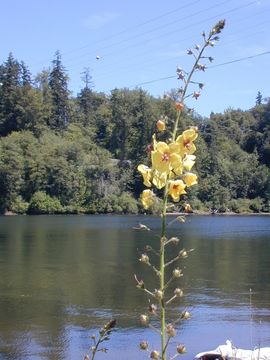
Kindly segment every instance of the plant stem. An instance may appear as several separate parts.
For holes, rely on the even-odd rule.
[[[162,223],[160,243],[160,289],[162,292],[162,297],[160,302],[161,304],[161,312],[160,316],[161,324],[161,342],[162,356],[162,360],[166,360],[166,312],[164,296],[165,272],[165,265],[164,267],[165,261],[165,243],[164,239],[166,236],[166,212],[167,208],[168,190],[168,184],[166,184],[164,191],[163,205],[162,214]]]

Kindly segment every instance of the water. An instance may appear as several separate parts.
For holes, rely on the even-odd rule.
[[[148,298],[135,287],[134,273],[147,284],[153,284],[154,278],[147,268],[138,262],[140,251],[147,243],[153,247],[157,246],[160,218],[140,216],[20,216],[0,218],[0,360],[82,359],[91,345],[90,336],[112,317],[117,319],[117,330],[106,345],[109,349],[108,354],[99,354],[98,359],[147,359],[147,354],[138,350],[138,343],[146,338],[152,347],[159,347],[159,339],[154,332],[139,325],[138,316],[147,309]],[[186,343],[188,352],[184,359],[191,359],[198,352],[215,348],[230,338],[238,347],[270,346],[270,216],[224,216],[189,217],[185,225],[174,221],[169,228],[169,234],[181,238],[181,246],[196,249],[180,266],[184,268],[185,275],[180,284],[186,295],[182,301],[174,303],[169,315],[173,317],[186,308],[193,314],[190,320],[181,324],[176,341],[172,340],[172,349],[179,343]],[[131,229],[141,221],[153,230],[142,232]]]

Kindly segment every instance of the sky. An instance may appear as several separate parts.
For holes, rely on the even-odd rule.
[[[83,87],[82,74],[87,67],[92,77],[94,90],[108,94],[115,88],[133,88],[140,87],[155,97],[163,96],[172,90],[181,87],[181,82],[177,79],[176,70],[177,66],[188,72],[192,65],[192,56],[188,56],[186,51],[202,43],[203,39],[201,35],[203,31],[208,32],[219,19],[226,19],[226,26],[215,46],[207,49],[207,55],[214,58],[213,63],[209,64],[205,72],[196,73],[194,80],[206,84],[199,99],[189,98],[188,103],[199,115],[208,116],[212,112],[223,112],[232,108],[246,110],[254,106],[258,90],[262,93],[263,98],[270,97],[270,73],[269,69],[270,55],[270,0],[138,0],[134,1],[126,0],[0,0],[1,15],[0,30],[1,35],[0,56],[0,63],[4,63],[11,51],[16,59],[25,62],[34,77],[41,71],[51,67],[56,51],[60,51],[63,64],[69,77],[69,88],[75,97]]]

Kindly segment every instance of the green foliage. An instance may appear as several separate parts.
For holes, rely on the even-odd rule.
[[[9,207],[9,210],[14,213],[19,214],[26,214],[28,210],[29,206],[29,203],[23,200],[24,199],[20,196],[17,196],[11,203]]]
[[[127,193],[123,193],[119,196],[111,194],[96,200],[90,203],[86,211],[93,214],[100,213],[111,214],[109,213],[126,214],[138,214],[138,207],[137,202],[131,194]]]
[[[53,198],[48,195],[45,192],[39,191],[32,196],[29,206],[28,211],[31,214],[58,214],[62,212],[64,211],[60,202],[57,198]]]
[[[59,54],[57,52],[51,71],[43,70],[33,81],[25,63],[17,61],[11,53],[8,58],[0,67],[0,141],[0,207],[2,212],[9,210],[20,213],[26,212],[28,204],[36,192],[42,191],[52,198],[57,198],[63,206],[62,211],[73,213],[89,212],[94,213],[134,213],[138,212],[136,199],[142,191],[143,187],[141,176],[136,170],[136,164],[147,163],[147,147],[152,141],[152,136],[158,119],[165,118],[168,130],[163,133],[167,139],[175,116],[175,105],[176,91],[172,91],[167,98],[155,99],[142,90],[114,89],[110,96],[92,91],[90,74],[85,71],[84,86],[78,96],[71,98],[68,88],[68,79]],[[197,142],[197,152],[196,171],[199,177],[199,185],[188,194],[193,208],[202,211],[212,209],[223,211],[230,209],[237,211],[269,211],[270,191],[270,101],[263,100],[249,111],[229,109],[222,114],[211,114],[209,120],[186,113],[180,126],[185,128],[192,124],[198,126],[201,134]]]

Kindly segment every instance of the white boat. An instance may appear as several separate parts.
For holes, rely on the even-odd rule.
[[[196,360],[270,360],[270,347],[256,348],[253,350],[247,350],[238,348],[234,346],[231,341],[227,340],[225,345],[220,345],[214,350],[199,353],[195,357]]]

